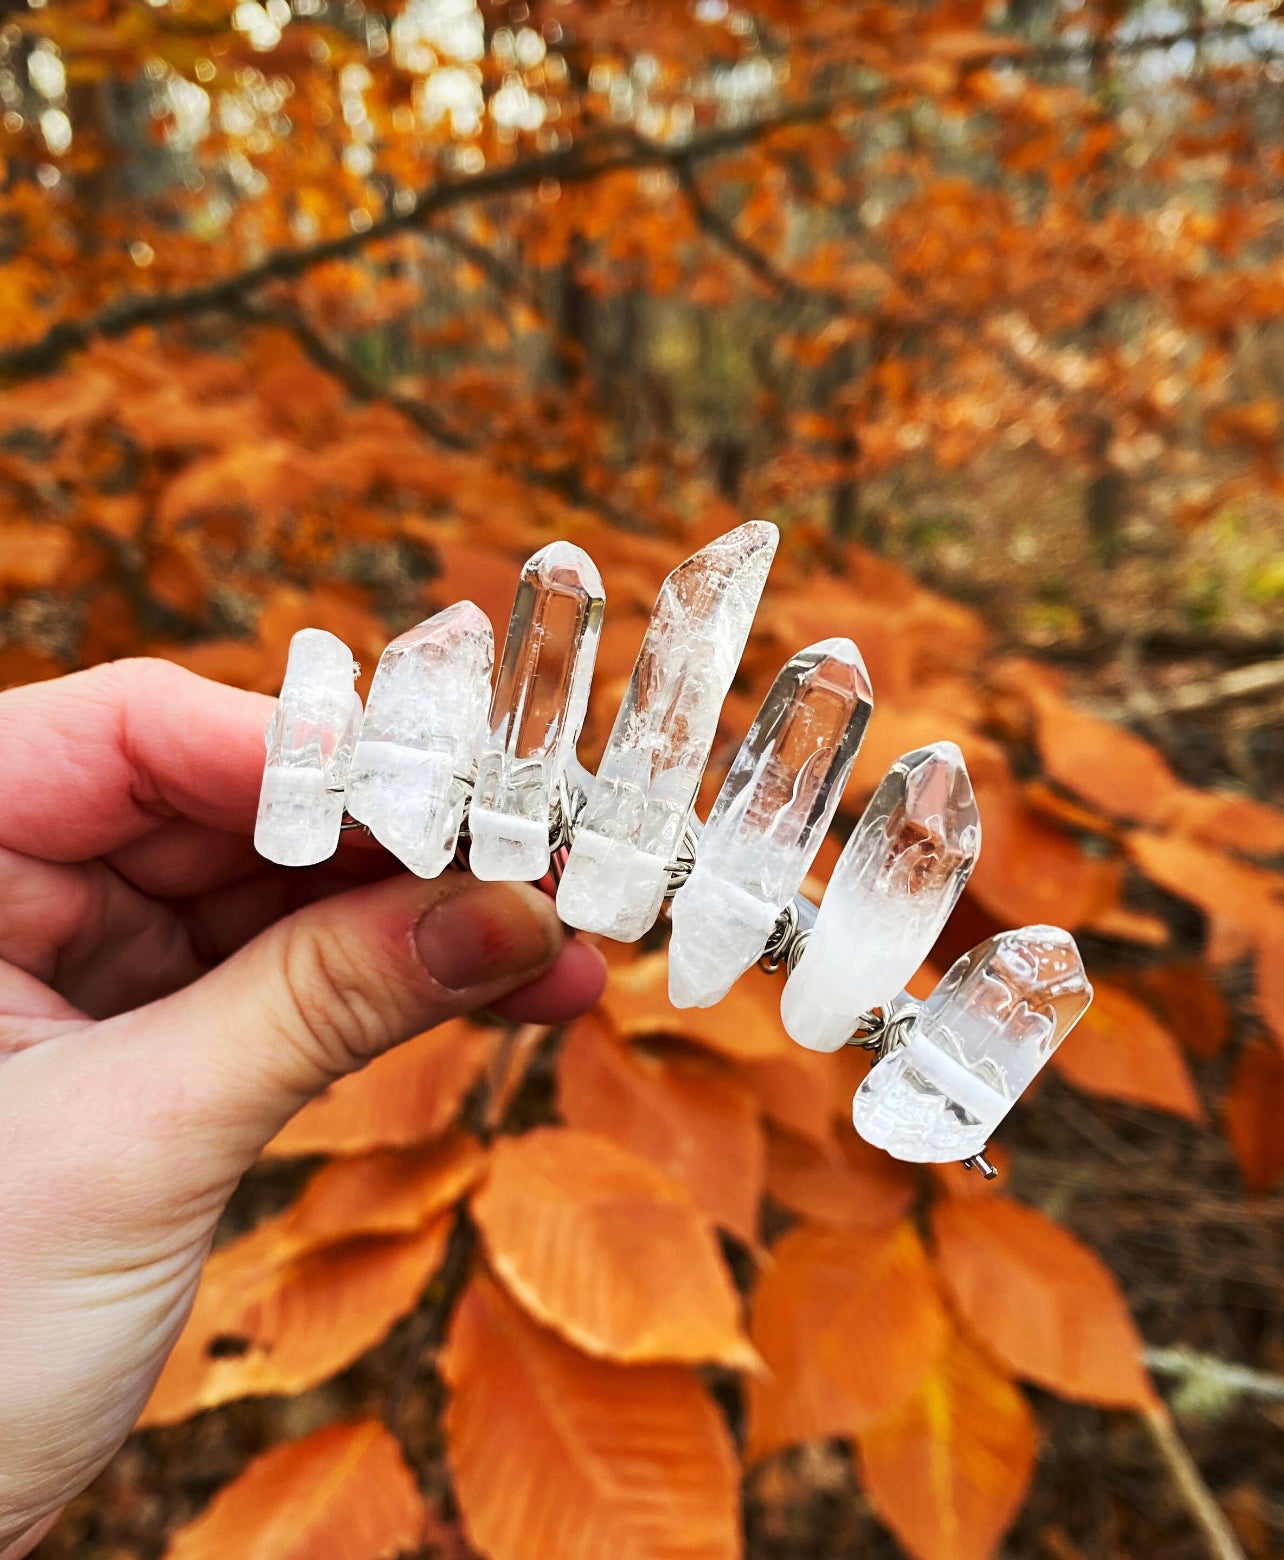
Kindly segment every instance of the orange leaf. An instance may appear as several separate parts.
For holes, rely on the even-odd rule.
[[[560,1110],[569,1126],[609,1138],[660,1167],[687,1188],[696,1202],[714,1221],[751,1246],[757,1242],[758,1212],[764,1177],[765,1148],[755,1102],[747,1090],[723,1068],[705,1057],[661,1056],[637,1051],[614,1039],[602,1020],[591,1014],[580,1020],[567,1036],[559,1062],[558,1093]]]
[[[331,1242],[361,1236],[410,1234],[452,1207],[485,1173],[486,1153],[473,1137],[458,1132],[424,1148],[378,1151],[357,1159],[336,1161],[321,1168],[312,1177],[295,1203],[280,1218],[281,1243],[296,1255]]]
[[[494,1560],[740,1560],[738,1466],[721,1416],[693,1373],[673,1366],[621,1367],[585,1357],[531,1321],[487,1276],[479,1275],[465,1292],[453,1319],[441,1365],[452,1394],[445,1421],[452,1480],[471,1542]]]
[[[1117,838],[1118,829],[1105,815],[1064,794],[1043,780],[1025,781],[1021,788],[1021,795],[1033,810],[1044,819],[1066,830],[1100,834],[1111,839]]]
[[[738,1073],[756,1097],[763,1115],[773,1124],[805,1138],[818,1146],[828,1146],[832,1140],[839,1099],[845,1093],[843,1116],[849,1114],[849,1100],[857,1084],[849,1082],[850,1068],[847,1057],[841,1053],[817,1053],[795,1046],[793,1054],[745,1064]]]
[[[1209,957],[1216,963],[1228,962],[1260,944],[1271,925],[1284,927],[1284,878],[1233,860],[1214,849],[1183,838],[1139,830],[1128,836],[1128,851],[1139,869],[1161,888],[1200,907],[1210,922]]]
[[[420,1547],[427,1523],[428,1512],[395,1438],[376,1420],[329,1425],[302,1439],[274,1447],[251,1462],[235,1481],[220,1491],[200,1516],[177,1532],[164,1553],[167,1560],[285,1560],[387,1560]]]
[[[970,880],[969,891],[993,916],[1010,925],[1053,923],[1074,930],[1088,922],[1117,901],[1121,884],[1120,863],[1088,854],[1075,840],[1059,831],[1032,811],[1009,772],[988,765],[986,771],[973,776],[984,836],[984,847]]]
[[[1098,979],[1094,986],[1094,1000],[1074,1032],[1053,1054],[1052,1065],[1066,1079],[1086,1093],[1163,1110],[1191,1121],[1202,1121],[1205,1115],[1180,1047],[1173,1035],[1148,1008],[1117,986]]]
[[[180,613],[193,617],[202,616],[207,608],[214,578],[204,563],[188,546],[161,546],[148,561],[146,577],[148,589],[156,600]]]
[[[774,1263],[763,1275],[754,1296],[751,1333],[770,1374],[749,1379],[746,1460],[753,1460],[790,1443],[835,1435],[854,1435],[899,1409],[922,1385],[947,1334],[947,1320],[920,1241],[911,1226],[905,1222],[888,1231],[838,1233],[802,1226],[787,1233],[773,1250]],[[868,1331],[875,1318],[876,1336]]]
[[[1276,1048],[1263,1043],[1252,1043],[1246,1047],[1237,1060],[1225,1107],[1226,1130],[1247,1187],[1254,1192],[1268,1192],[1284,1175],[1284,1133],[1280,1129],[1284,1116],[1284,1058]]]
[[[1170,930],[1167,923],[1159,916],[1120,905],[1112,905],[1097,914],[1084,925],[1084,930],[1104,938],[1132,943],[1148,948],[1158,950],[1165,948],[1170,940]]]
[[[280,686],[282,671],[280,664],[271,663],[257,644],[242,640],[219,639],[191,645],[153,642],[146,647],[147,652],[172,661],[210,679],[255,691],[275,693]]]
[[[661,951],[633,961],[615,970],[599,1005],[618,1033],[628,1038],[651,1034],[665,1034],[701,1044],[737,1062],[792,1055],[793,1047],[779,1019],[779,983],[757,969],[744,975],[721,1002],[707,1009],[677,1009],[667,1000],[668,953]]]
[[[1264,940],[1256,962],[1256,989],[1257,1001],[1262,1017],[1272,1030],[1280,1047],[1284,1051],[1284,919],[1273,927]]]
[[[299,1157],[317,1154],[354,1154],[385,1146],[407,1146],[437,1137],[454,1122],[463,1100],[489,1062],[501,1032],[459,1019],[447,1022],[378,1057],[360,1072],[338,1081],[296,1115],[265,1149],[266,1157]]]
[[[65,528],[6,519],[0,527],[0,593],[16,590],[39,590],[55,585],[68,567],[75,549],[75,540],[72,533]]]
[[[304,452],[285,441],[269,438],[238,446],[190,463],[172,480],[157,505],[157,521],[162,532],[173,533],[182,523],[194,521],[205,515],[234,509],[274,516],[311,497],[317,480]]]
[[[1179,788],[1179,782],[1156,747],[1123,727],[1090,714],[1042,688],[1034,696],[1039,745],[1046,773],[1058,784],[1111,817],[1152,823],[1162,814]]]
[[[0,647],[0,690],[36,682],[64,674],[70,667],[45,652],[18,646]]]
[[[1249,797],[1231,793],[1182,788],[1172,797],[1157,821],[1173,832],[1251,857],[1270,858],[1284,854],[1284,811]]]
[[[1230,1015],[1223,996],[1203,966],[1192,963],[1156,966],[1137,977],[1141,990],[1185,1048],[1199,1059],[1208,1060],[1221,1054],[1230,1035]]]
[[[380,1341],[396,1321],[409,1313],[444,1257],[451,1225],[448,1215],[411,1236],[389,1239],[359,1238],[326,1246],[284,1264],[245,1250],[239,1242],[217,1251],[208,1263],[192,1313],[140,1419],[142,1425],[172,1424],[202,1409],[246,1396],[301,1392],[336,1374]]]
[[[1021,1393],[955,1334],[916,1395],[896,1413],[859,1437],[860,1464],[870,1505],[915,1560],[989,1560],[1020,1506],[1030,1479],[1038,1446],[1034,1419]]]
[[[915,1170],[864,1143],[849,1126],[840,1126],[837,1142],[832,1134],[824,1146],[776,1128],[768,1129],[766,1191],[776,1202],[822,1225],[837,1229],[880,1229],[897,1222],[908,1209],[915,1196]]]
[[[511,555],[499,553],[492,547],[477,547],[451,540],[443,536],[435,539],[435,548],[441,560],[441,569],[432,582],[431,588],[435,600],[442,606],[461,599],[472,600],[491,622],[498,643],[502,644],[514,602],[514,596],[522,559],[521,554]]]
[[[541,1129],[520,1138],[502,1140],[493,1151],[490,1177],[473,1198],[473,1211],[492,1265],[509,1290],[533,1316],[590,1354],[621,1361],[715,1361],[732,1366],[755,1367],[758,1359],[739,1327],[739,1301],[720,1256],[710,1221],[698,1210],[688,1191],[652,1164],[599,1136],[571,1130]]]
[[[430,1149],[333,1163],[314,1175],[296,1205],[215,1252],[206,1263],[191,1315],[142,1416],[146,1424],[174,1423],[201,1409],[244,1396],[304,1390],[342,1369],[379,1341],[393,1324],[410,1311],[445,1254],[452,1219],[446,1211],[481,1169],[480,1149],[471,1140],[462,1138]]]
[[[1022,57],[1030,52],[1030,45],[1022,39],[976,30],[951,29],[935,33],[925,32],[924,42],[932,57],[961,66],[1003,58]]]
[[[366,685],[390,637],[388,631],[376,616],[363,605],[357,592],[332,587],[306,593],[290,588],[279,588],[266,600],[258,620],[258,638],[265,661],[283,671],[290,641],[295,631],[310,626],[321,627],[335,634],[347,644],[364,673]]]
[[[1148,1407],[1155,1398],[1141,1361],[1141,1342],[1113,1276],[1096,1255],[1045,1215],[1003,1197],[947,1200],[933,1210],[933,1227],[940,1269],[957,1309],[972,1335],[1012,1371],[1067,1398],[1109,1406]]]

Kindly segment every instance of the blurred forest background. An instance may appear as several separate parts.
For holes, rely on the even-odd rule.
[[[850,633],[870,663],[876,715],[840,820],[845,828],[898,753],[941,736],[964,746],[987,831],[983,860],[924,980],[994,929],[1046,919],[1077,933],[1099,992],[1095,1007],[1002,1133],[997,1191],[956,1170],[919,1174],[860,1148],[848,1112],[860,1059],[806,1056],[785,1040],[766,975],[705,1014],[667,1008],[662,948],[619,950],[603,1009],[563,1034],[469,1022],[414,1042],[304,1112],[237,1196],[191,1323],[137,1435],[38,1552],[42,1560],[440,1556],[452,1560],[788,1560],[1284,1556],[1284,7],[1267,0],[8,0],[0,8],[0,683],[12,685],[125,654],[162,654],[224,681],[276,691],[290,634],[311,623],[344,636],[369,672],[390,635],[465,595],[503,632],[521,559],[560,534],[594,554],[609,596],[585,761],[606,736],[660,578],[693,548],[747,517],[776,520],[785,537],[708,779],[716,784],[776,667],[805,642]]]

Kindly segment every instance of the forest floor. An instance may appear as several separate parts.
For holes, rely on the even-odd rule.
[[[915,563],[923,581],[980,609],[1004,649],[1038,655],[1067,669],[1076,696],[1152,738],[1183,778],[1198,785],[1227,784],[1284,804],[1284,630],[1277,600],[1262,605],[1239,587],[1221,593],[1225,610],[1200,619],[1174,599],[1172,558],[1160,559],[1144,535],[1113,565],[1059,557],[1056,525],[1037,561],[1020,531],[985,542],[965,517],[936,529],[892,525],[887,538],[890,556]],[[1199,1351],[1284,1380],[1284,1189],[1252,1202],[1245,1195],[1224,1136],[1166,1116],[1084,1096],[1053,1077],[1003,1129],[1007,1188],[1048,1211],[1089,1242],[1117,1274],[1148,1347]],[[373,1353],[340,1377],[299,1397],[239,1402],[174,1428],[137,1435],[37,1552],[38,1560],[159,1560],[167,1533],[188,1519],[259,1450],[358,1410],[388,1416],[426,1488],[450,1503],[437,1423],[442,1391],[412,1315]],[[1035,1392],[1042,1450],[1031,1495],[1001,1551],[1007,1560],[1205,1560],[1211,1551],[1175,1491],[1173,1471],[1138,1417],[1069,1404]],[[1284,1560],[1284,1400],[1241,1395],[1217,1381],[1158,1377],[1183,1439],[1251,1560]],[[849,1451],[837,1441],[781,1453],[750,1474],[746,1499],[747,1560],[895,1560],[901,1552],[870,1513],[853,1477]],[[309,1166],[262,1165],[245,1180],[224,1223],[224,1239],[286,1205]],[[1229,552],[1212,548],[1214,573],[1257,568],[1275,541],[1237,535]],[[1217,1101],[1224,1093],[1230,1053],[1190,1064],[1203,1098]],[[530,1120],[550,1110],[547,1055],[528,1079]],[[1047,579],[1072,564],[1073,590],[1050,602]],[[471,1552],[449,1536],[424,1555],[461,1560]],[[719,1393],[736,1419],[735,1387],[718,1380]],[[1244,1003],[1232,970],[1227,990],[1243,1019]],[[877,1348],[877,1318],[870,1318],[868,1344]]]

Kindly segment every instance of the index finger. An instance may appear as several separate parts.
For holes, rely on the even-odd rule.
[[[224,831],[252,834],[265,756],[264,730],[274,704],[270,698],[215,683],[161,659],[138,659],[110,663],[54,680],[0,693],[0,741],[7,795],[0,815],[0,845],[50,861],[83,862],[143,836],[163,820],[178,817]]]

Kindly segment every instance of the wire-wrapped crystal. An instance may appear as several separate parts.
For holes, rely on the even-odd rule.
[[[549,870],[549,827],[560,780],[583,727],[604,609],[604,592],[599,572],[583,549],[559,540],[539,550],[523,567],[505,643],[488,721],[478,745],[477,773],[469,813],[471,871],[480,879],[537,880]]]
[[[980,1154],[992,1133],[1090,1004],[1092,993],[1074,938],[1058,927],[1032,926],[994,936],[956,961],[908,1028],[904,1042],[879,1062],[861,1083],[853,1102],[853,1121],[862,1138],[903,1160],[940,1163]]]
[[[267,729],[267,753],[254,836],[255,849],[267,859],[286,866],[307,866],[326,860],[337,848],[344,808],[344,790],[362,710],[354,685],[356,669],[350,649],[335,635],[309,627],[296,633],[291,640],[280,697]]]
[[[439,874],[454,856],[473,770],[474,744],[489,701],[494,636],[489,621],[473,603],[465,601],[451,606],[390,642],[378,663],[351,766],[347,809],[415,874],[429,879]]]
[[[852,640],[834,637],[799,651],[779,673],[736,757],[700,835],[695,867],[671,905],[672,933],[669,951],[669,995],[675,1007],[710,1006],[723,998],[734,983],[760,957],[779,913],[798,891],[833,817],[872,712],[872,695],[864,662]]]
[[[675,569],[663,583],[626,693],[576,832],[557,896],[558,914],[570,925],[623,941],[635,941],[653,925],[664,900],[668,864],[677,854],[715,734],[722,703],[735,675],[778,541],[775,525],[752,521],[715,540]]]
[[[812,1050],[833,1051],[847,1042],[861,1014],[895,996],[929,952],[962,891],[981,847],[980,823],[969,777],[959,748],[951,742],[939,742],[902,756],[885,775],[843,850],[826,889],[812,933],[782,995],[781,1013],[785,1028],[794,1040]]]

